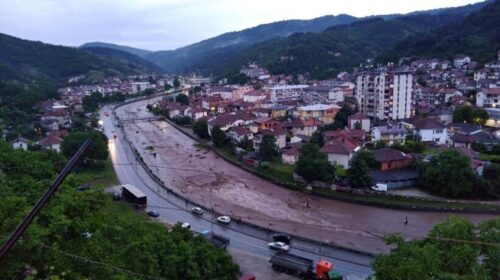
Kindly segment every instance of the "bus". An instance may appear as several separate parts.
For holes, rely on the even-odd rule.
[[[124,184],[126,185],[122,185],[122,196],[132,203],[136,204],[136,207],[141,208],[145,208],[147,204],[147,199],[146,195],[139,190],[139,189],[134,186],[130,184]]]

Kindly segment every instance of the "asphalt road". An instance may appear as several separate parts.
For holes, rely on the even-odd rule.
[[[101,110],[100,117],[103,122],[104,133],[109,137],[109,147],[112,163],[120,163],[113,166],[119,180],[122,184],[128,183],[137,187],[148,196],[148,209],[158,210],[160,214],[159,219],[168,223],[189,222],[193,231],[199,232],[207,230],[229,237],[231,241],[231,247],[267,258],[271,257],[273,253],[267,246],[273,232],[263,230],[232,221],[230,225],[222,225],[212,221],[216,219],[206,210],[202,217],[191,214],[190,209],[195,206],[176,196],[166,191],[150,177],[134,157],[130,147],[119,130],[115,126],[115,121],[110,107],[106,106]],[[374,273],[370,266],[372,258],[368,256],[337,248],[320,246],[316,243],[299,240],[292,240],[290,253],[312,259],[316,262],[322,259],[330,261],[334,264],[334,268],[349,279],[363,279]],[[110,116],[104,115],[105,110]]]

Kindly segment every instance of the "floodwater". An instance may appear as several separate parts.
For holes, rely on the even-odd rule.
[[[255,224],[341,246],[368,252],[377,253],[385,252],[389,249],[381,238],[388,234],[399,233],[409,239],[423,237],[436,224],[446,219],[451,213],[417,212],[380,208],[349,203],[316,197],[286,189],[268,182],[221,159],[215,153],[196,147],[196,142],[165,122],[159,121],[125,122],[125,131],[148,165],[166,185],[206,208],[251,222]],[[149,115],[145,108],[147,101],[134,103],[120,108],[116,111],[121,118],[141,118]],[[474,222],[493,217],[495,215],[481,214],[454,214],[469,219]],[[156,159],[146,147],[153,146],[157,155]],[[408,217],[408,224],[403,223],[406,214]],[[136,109],[139,105],[141,110]]]

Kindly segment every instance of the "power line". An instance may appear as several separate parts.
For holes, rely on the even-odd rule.
[[[149,279],[160,280],[167,280],[167,279],[149,275],[135,272],[122,268],[116,266],[111,264],[100,261],[98,261],[90,259],[70,253],[42,244],[41,246],[47,249],[50,249],[62,255],[81,261],[87,263],[98,265],[105,266],[117,271],[124,272],[131,275]]]

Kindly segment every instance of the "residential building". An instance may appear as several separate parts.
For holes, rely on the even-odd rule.
[[[288,125],[291,127],[291,131],[293,136],[299,135],[312,136],[312,134],[316,131],[317,131],[318,127],[322,125],[323,123],[313,118],[313,119],[304,120],[300,119],[295,119],[290,123],[284,125]]]
[[[317,104],[313,105],[303,106],[297,108],[298,117],[303,120],[308,120],[313,118],[327,124],[333,123],[335,116],[340,109],[340,107],[336,105],[330,104],[331,105],[325,104]]]
[[[319,150],[326,154],[330,163],[333,165],[337,165],[342,166],[346,169],[349,168],[349,164],[355,153],[361,149],[361,144],[353,139],[348,137],[340,137],[334,138],[326,142],[324,146]]]
[[[253,90],[243,94],[243,101],[247,102],[251,102],[254,103],[262,101],[266,99],[268,95],[267,94],[266,92],[259,90]]]
[[[303,143],[299,142],[297,142],[283,148],[281,153],[282,163],[288,165],[294,165],[298,161],[300,154],[300,150],[303,145]]]
[[[28,140],[25,138],[21,137],[17,137],[17,138],[12,141],[11,140],[11,144],[13,148],[14,149],[21,149],[26,151],[28,148]]]
[[[305,89],[309,87],[308,85],[278,85],[280,86],[275,86],[269,89],[270,91],[270,99],[272,102],[276,102],[285,99],[296,98],[300,99]]]
[[[390,123],[384,126],[376,126],[372,128],[371,133],[373,142],[382,141],[388,145],[392,145],[398,143],[404,144],[408,133],[407,130],[402,123],[389,124]]]
[[[448,134],[445,126],[441,123],[433,119],[427,118],[418,117],[418,118],[411,119],[404,122],[405,125],[410,129],[414,131],[414,137],[419,140],[423,142],[433,143],[441,145],[444,145],[448,143]]]
[[[458,55],[454,58],[453,65],[454,67],[459,69],[465,67],[463,66],[467,66],[470,62],[471,64],[471,58],[468,56],[461,54],[462,55]]]
[[[43,138],[37,142],[36,143],[42,147],[44,149],[48,149],[60,152],[60,147],[62,140],[63,139],[52,134],[48,134],[45,138]]]
[[[360,109],[360,112],[369,117],[378,120],[396,120],[410,118],[413,114],[413,97],[412,93],[413,87],[413,75],[409,72],[395,72],[377,71],[375,72],[363,72],[357,76],[356,95]]]
[[[500,107],[500,88],[483,88],[483,89],[479,91],[476,95],[476,106],[481,107]]]
[[[412,163],[412,157],[405,153],[396,149],[388,147],[385,147],[374,151],[375,160],[380,163],[380,171],[386,171],[395,169],[408,168]]]
[[[348,128],[351,129],[361,129],[366,132],[370,132],[370,118],[359,112],[357,113],[352,115],[348,117]]]
[[[131,84],[132,94],[135,94],[143,92],[145,90],[154,87],[148,82],[132,82]]]

